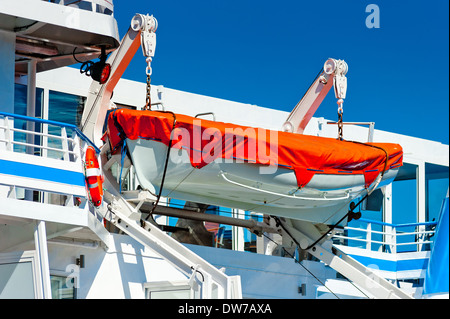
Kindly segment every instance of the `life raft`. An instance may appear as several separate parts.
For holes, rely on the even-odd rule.
[[[89,197],[93,205],[97,207],[101,205],[103,196],[102,177],[97,158],[95,150],[92,146],[89,146],[86,151],[85,162],[85,173],[88,190]]]
[[[169,112],[118,109],[109,115],[107,132],[112,154],[129,154],[141,187],[157,194],[162,190],[162,196],[201,203],[234,208],[303,220],[331,224],[346,212],[351,201],[393,181],[402,163],[403,155],[402,146],[392,143],[358,143],[349,141],[241,126],[234,124],[206,120]]]

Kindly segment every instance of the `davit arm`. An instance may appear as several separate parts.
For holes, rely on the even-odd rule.
[[[99,147],[103,144],[101,140],[103,127],[106,115],[111,106],[111,99],[113,90],[140,46],[142,46],[144,56],[147,58],[148,65],[147,70],[151,71],[150,66],[151,58],[154,56],[156,44],[156,37],[157,21],[153,16],[136,14],[131,21],[131,25],[127,33],[122,40],[120,46],[109,57],[106,62],[111,65],[111,72],[108,80],[103,84],[93,80],[89,89],[87,98],[82,117],[80,126],[84,134],[89,138]]]
[[[348,64],[343,60],[338,60],[329,58],[325,63],[322,71],[316,78],[303,97],[292,110],[282,128],[282,131],[302,134],[310,120],[331,88],[334,85],[335,95],[338,100],[338,104],[342,109],[342,103],[346,96],[347,82],[346,74],[348,70]]]

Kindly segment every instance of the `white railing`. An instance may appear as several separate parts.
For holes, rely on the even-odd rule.
[[[114,10],[113,0],[40,0],[43,1],[58,4],[66,6],[76,7],[80,9],[85,10],[112,15]]]
[[[393,253],[393,254],[404,251],[423,251],[430,250],[429,247],[432,242],[430,239],[434,234],[434,229],[436,222],[411,223],[407,224],[394,224],[364,219],[360,218],[358,221],[362,227],[345,227],[343,231],[336,233],[333,237],[335,243],[371,250]],[[375,230],[375,228],[381,228],[381,230]]]
[[[61,194],[69,197],[67,203],[73,203],[73,197],[86,198],[86,193],[84,171],[84,162],[82,156],[86,144],[93,145],[99,154],[100,150],[74,125],[54,121],[46,120],[14,114],[0,112],[0,184],[11,188],[8,198],[17,198],[16,188],[25,189],[28,194],[24,199],[33,200],[33,191],[38,191],[42,193]]]
[[[34,155],[59,159],[71,162],[79,162],[81,159],[81,148],[84,143],[91,145],[95,148],[97,153],[101,153],[99,149],[81,132],[77,126],[71,124],[8,113],[0,112],[0,151],[2,148],[9,151]],[[25,121],[26,129],[21,129],[14,126],[14,120]],[[42,132],[36,130],[36,124],[43,124]],[[67,131],[72,131],[72,137],[68,137]],[[32,137],[41,137],[39,143]],[[49,131],[57,132],[59,127],[60,132],[55,134],[49,133]],[[15,132],[20,134],[13,134]],[[61,154],[59,156],[54,154]],[[49,153],[50,150],[53,154]]]
[[[67,135],[67,131],[66,127],[61,127],[61,135],[57,135],[16,128],[12,127],[13,121],[7,118],[0,126],[0,130],[4,130],[6,133],[4,138],[0,138],[0,142],[6,143],[6,150],[21,153],[25,148],[25,153],[45,157],[49,157],[49,151],[62,155],[60,156],[51,156],[51,158],[56,158],[60,157],[62,160],[69,161],[77,161],[80,157],[79,147],[77,147],[79,143],[77,137],[69,138]],[[33,137],[41,137],[42,144],[39,144],[32,142]],[[61,148],[49,146],[49,140],[51,145],[60,144]],[[19,137],[22,134],[26,136],[25,142]],[[56,142],[51,143],[53,139],[60,142]],[[12,135],[16,138],[8,138]],[[48,131],[48,127],[44,129]]]

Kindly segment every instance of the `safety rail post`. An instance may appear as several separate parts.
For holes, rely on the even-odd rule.
[[[423,245],[433,243],[427,238],[434,233],[434,230],[421,230],[425,227],[431,227],[437,223],[433,222],[427,222],[407,224],[394,224],[371,220],[360,219],[359,221],[366,224],[365,228],[361,226],[357,228],[347,226],[343,228],[346,231],[367,232],[362,238],[358,238],[354,235],[350,236],[349,233],[340,235],[336,234],[332,237],[341,240],[341,245],[349,245],[342,242],[344,239],[347,243],[351,241],[364,242],[365,247],[361,247],[362,249],[371,250],[373,249],[373,244],[381,244],[384,252],[389,252],[393,254],[398,253],[398,246],[416,245],[418,247],[417,251],[423,251]],[[404,237],[411,236],[415,236],[413,241],[399,242],[398,236]],[[412,227],[414,226],[417,228],[413,231],[409,232],[400,232],[398,228],[407,227]],[[384,226],[384,231],[376,231],[372,228],[374,224]],[[381,242],[373,239],[374,234],[378,234],[383,236],[383,240]]]
[[[366,248],[367,250],[371,250],[372,238],[372,223],[368,222],[370,223],[367,223],[366,232]]]
[[[10,123],[13,120],[8,117],[4,117],[5,132],[6,148],[8,151],[12,151],[13,150],[12,139],[12,133],[10,127]]]
[[[91,8],[89,11],[95,12],[99,12],[104,14],[105,9],[107,9],[111,11],[111,15],[113,13],[114,7],[112,1],[102,0],[84,0],[82,1],[91,3]],[[83,2],[80,0],[65,1],[63,0],[40,0],[43,1],[48,2],[64,6],[77,6],[78,2]],[[99,8],[96,7],[98,6]]]
[[[64,127],[62,127],[61,130],[62,143],[63,157],[65,161],[69,161],[69,151],[67,135],[66,128]]]
[[[81,140],[78,134],[77,135],[77,131],[74,131],[72,135],[72,149],[76,158],[73,160],[80,165],[82,165],[81,146]]]
[[[84,171],[82,157],[82,150],[83,144],[92,145],[98,154],[101,151],[74,125],[66,123],[4,112],[0,112],[0,148],[4,152],[0,152],[2,159],[11,163],[11,169],[5,172],[5,178],[1,182],[10,189],[1,193],[11,199],[16,199],[16,187],[25,190],[25,200],[34,201],[35,192],[39,192],[39,202],[46,204],[52,204],[52,194],[59,195],[64,195],[68,198],[62,206],[74,206],[74,197],[87,198],[86,189],[84,183]],[[19,121],[27,121],[26,128],[15,128],[13,123]],[[42,126],[42,131],[29,130],[25,129],[37,125],[28,125],[28,122]],[[42,174],[48,174],[49,171],[60,172],[46,178],[41,178]],[[53,134],[49,134],[50,127],[58,128]],[[49,143],[50,139],[55,139],[55,143]],[[25,173],[19,168],[26,167]],[[59,197],[55,197],[55,202],[59,202]],[[53,154],[48,151],[57,152]]]
[[[396,254],[397,252],[397,229],[396,225],[392,225],[390,228],[391,236],[391,252],[392,254]]]

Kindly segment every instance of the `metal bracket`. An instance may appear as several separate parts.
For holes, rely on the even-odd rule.
[[[156,18],[152,15],[148,15],[136,14],[131,21],[131,28],[135,31],[141,30],[141,44],[144,57],[153,57],[155,53],[156,45],[156,35],[155,33],[157,29],[158,25]]]
[[[333,80],[335,95],[337,99],[346,99],[347,83],[347,79],[345,75],[348,71],[348,67],[347,63],[343,60],[338,60],[330,58],[325,62],[324,66],[324,70],[325,74],[330,75],[334,73],[334,77]]]

